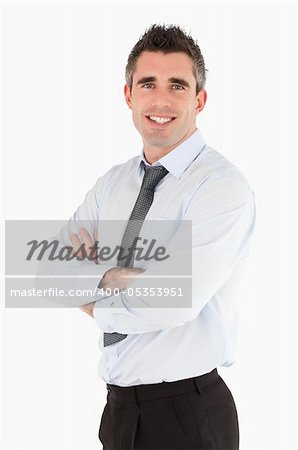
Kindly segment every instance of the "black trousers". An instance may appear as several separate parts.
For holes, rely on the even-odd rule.
[[[212,372],[196,377],[177,381],[128,387],[123,387],[107,384],[107,400],[101,420],[98,436],[103,445],[103,450],[166,450],[213,449],[224,450],[239,449],[239,432],[237,411],[232,394],[215,368]]]

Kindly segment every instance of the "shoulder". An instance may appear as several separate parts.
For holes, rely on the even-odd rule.
[[[129,159],[128,161],[117,164],[111,167],[110,169],[97,179],[96,186],[98,189],[99,187],[103,188],[114,181],[115,180],[117,181],[118,177],[121,176],[128,176],[135,170],[136,170],[139,160],[139,155],[138,155]]]
[[[194,162],[192,170],[196,173],[199,184],[197,188],[204,187],[223,189],[233,191],[237,191],[238,195],[240,194],[249,196],[252,191],[249,183],[246,177],[239,168],[226,157],[218,151],[207,145],[206,144],[202,151]]]
[[[136,169],[141,156],[137,155],[124,162],[118,164],[111,167],[107,173],[111,176],[111,177],[120,175],[126,173],[128,174],[131,171]]]

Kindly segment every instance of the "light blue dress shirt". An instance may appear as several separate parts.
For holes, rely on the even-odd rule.
[[[98,366],[98,374],[107,383],[126,386],[173,381],[201,375],[221,366],[229,366],[234,363],[239,305],[241,294],[240,278],[244,262],[249,252],[249,242],[255,226],[255,203],[254,194],[244,176],[229,160],[206,144],[198,128],[190,137],[153,165],[161,164],[170,172],[156,187],[153,203],[145,220],[182,219],[192,220],[192,307],[182,308],[150,308],[150,298],[128,296],[123,292],[119,295],[111,295],[96,301],[94,309],[95,320],[100,332],[99,345],[101,356]],[[144,172],[143,163],[148,164],[143,153],[122,164],[114,166],[98,180],[72,218],[73,221],[90,220],[128,220],[140,188]],[[81,274],[86,271],[99,277],[87,281],[89,287],[95,287],[106,271],[118,263],[112,263],[92,266],[80,265],[77,270]],[[103,332],[116,332],[128,334],[127,338],[108,347],[103,347]],[[179,247],[180,237],[178,231],[170,241],[170,248],[174,251]],[[146,269],[145,274],[150,275],[150,266],[134,265]],[[137,288],[139,281],[137,276],[131,287]],[[81,286],[79,277],[75,285]],[[64,241],[68,241],[65,229]]]

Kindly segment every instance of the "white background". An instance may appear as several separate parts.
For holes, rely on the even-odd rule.
[[[141,140],[134,127],[123,97],[124,69],[129,52],[146,27],[153,23],[173,23],[182,26],[198,40],[208,68],[208,102],[197,123],[207,143],[225,155],[244,173],[256,194],[257,206],[257,227],[244,277],[237,361],[232,367],[219,370],[234,395],[239,417],[242,449],[297,449],[296,436],[297,419],[296,402],[297,355],[295,274],[297,269],[295,256],[296,206],[295,172],[297,143],[295,129],[297,122],[296,100],[297,60],[297,9],[294,3],[250,2],[166,3],[41,2],[3,2],[2,7],[2,131],[3,169],[3,219],[65,219],[71,216],[97,178],[112,166],[141,152]],[[101,449],[97,434],[106,396],[105,383],[97,377],[99,331],[93,319],[76,309],[38,310],[6,309],[2,306],[2,424],[1,449]]]

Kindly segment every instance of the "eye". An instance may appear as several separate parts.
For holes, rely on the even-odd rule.
[[[142,87],[147,88],[145,89],[149,89],[153,87],[154,87],[153,83],[144,83]]]
[[[174,90],[184,90],[184,87],[183,86],[178,84],[174,84],[173,87]]]

